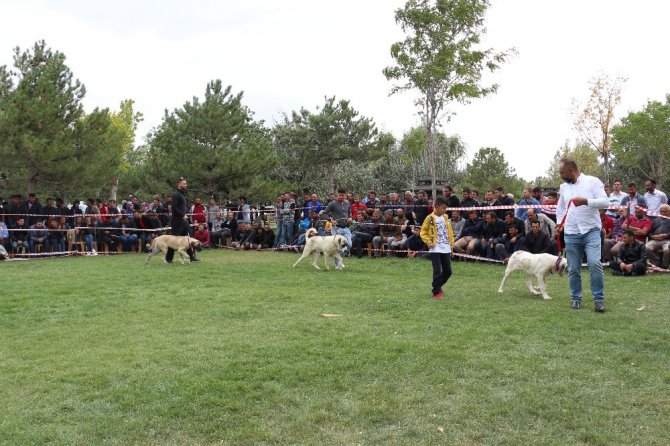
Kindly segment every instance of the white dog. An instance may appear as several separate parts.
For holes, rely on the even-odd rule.
[[[343,269],[345,266],[339,251],[348,251],[348,245],[347,240],[343,235],[327,236],[318,236],[317,229],[311,228],[306,231],[306,242],[304,250],[301,257],[293,264],[294,268],[304,259],[313,253],[313,259],[312,266],[317,269],[320,269],[317,264],[320,254],[323,253],[325,261],[325,269],[329,270],[328,260],[329,256],[333,256],[337,262],[337,269]]]
[[[546,275],[557,272],[562,276],[567,268],[567,260],[550,254],[534,254],[524,251],[516,251],[509,259],[505,274],[498,290],[499,293],[503,293],[503,287],[509,275],[516,270],[524,270],[527,275],[526,283],[530,291],[533,295],[537,295],[541,294],[545,300],[551,299],[546,290]],[[533,287],[532,282],[534,276],[537,280],[539,287]]]
[[[167,254],[168,248],[171,248],[178,253],[182,264],[184,264],[184,259],[189,257],[187,250],[190,248],[199,252],[202,248],[201,243],[196,239],[186,236],[166,235],[157,236],[151,243],[146,245],[147,248],[150,252],[145,263],[148,264],[153,256],[159,252],[162,252],[166,263],[165,256]]]

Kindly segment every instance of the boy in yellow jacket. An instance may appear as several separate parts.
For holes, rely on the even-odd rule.
[[[449,220],[446,216],[447,200],[442,197],[437,197],[435,201],[434,212],[427,216],[422,225],[420,235],[422,239],[427,245],[430,250],[428,256],[432,259],[433,267],[433,271],[432,292],[435,299],[443,299],[443,291],[442,287],[448,280],[452,274],[450,255],[454,241],[454,235],[452,227]]]

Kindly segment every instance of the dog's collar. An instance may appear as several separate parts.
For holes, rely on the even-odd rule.
[[[560,267],[560,264],[562,260],[562,257],[559,256],[553,266],[551,270],[552,275],[553,274],[559,271]]]

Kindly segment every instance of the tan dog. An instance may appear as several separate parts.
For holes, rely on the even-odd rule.
[[[304,259],[313,253],[313,259],[312,266],[317,269],[320,269],[317,264],[320,254],[323,253],[325,261],[325,269],[329,270],[328,260],[331,255],[337,260],[337,269],[342,269],[345,267],[339,251],[346,251],[348,247],[347,239],[343,235],[327,236],[318,236],[317,229],[311,228],[306,231],[306,244],[302,255],[293,265],[294,268]]]
[[[547,253],[539,254],[534,254],[524,251],[517,251],[512,254],[508,261],[505,274],[498,290],[499,293],[503,293],[503,287],[509,275],[516,270],[522,270],[526,272],[527,276],[526,284],[528,288],[533,295],[542,295],[545,300],[551,299],[546,290],[546,275],[557,272],[562,276],[567,269],[567,260]],[[532,282],[534,276],[538,283],[538,287],[533,287]]]
[[[150,252],[145,263],[148,264],[153,256],[159,252],[163,252],[164,263],[165,261],[165,255],[167,254],[168,248],[170,248],[177,252],[180,256],[181,263],[184,264],[184,259],[190,257],[186,251],[190,248],[200,252],[202,248],[199,240],[186,236],[162,235],[155,238],[151,243],[146,245],[147,248]]]

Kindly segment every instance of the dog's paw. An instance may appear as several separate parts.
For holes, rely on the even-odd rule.
[[[549,296],[543,296],[543,299],[546,300],[551,300],[553,299]]]
[[[497,292],[501,294],[503,293],[503,289],[498,289]]]
[[[533,295],[537,295],[536,296],[541,294],[541,292],[536,290],[532,290],[531,292]]]

